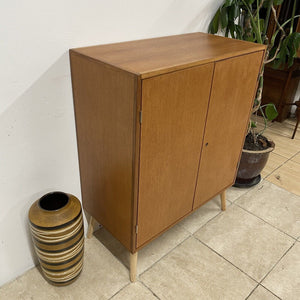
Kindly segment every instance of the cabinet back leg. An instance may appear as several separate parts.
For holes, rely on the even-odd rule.
[[[90,216],[89,223],[88,227],[87,238],[91,238],[94,230],[95,220],[92,216]]]
[[[226,190],[225,190],[220,194],[221,202],[221,210],[224,211],[226,210]]]
[[[131,282],[135,282],[136,280],[137,261],[137,258],[138,252],[134,252],[136,253],[130,253],[130,280]]]

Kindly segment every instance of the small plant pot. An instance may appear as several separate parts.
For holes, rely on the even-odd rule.
[[[261,179],[260,174],[266,164],[269,157],[270,152],[274,151],[275,146],[274,142],[269,140],[269,142],[271,145],[270,147],[264,150],[255,151],[251,150],[247,150],[243,149],[239,166],[236,179],[234,186],[237,187],[246,187],[244,188],[250,187],[259,183]]]
[[[81,272],[83,264],[84,238],[84,232],[81,205],[78,199],[73,195],[60,192],[53,192],[45,195],[33,203],[29,211],[29,216],[30,226],[34,247],[40,263],[41,269],[45,278],[51,283],[55,285],[66,285],[71,283],[78,277]]]

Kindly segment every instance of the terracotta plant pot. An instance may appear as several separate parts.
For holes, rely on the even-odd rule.
[[[43,274],[48,281],[55,285],[67,285],[74,281],[79,275],[82,269],[83,263],[84,239],[84,232],[81,205],[78,199],[72,195],[60,192],[53,192],[45,195],[35,202],[31,207],[29,211],[29,215],[30,227],[35,250],[39,260]]]
[[[270,152],[274,151],[275,144],[269,140],[269,142],[271,145],[270,147],[264,150],[257,151],[247,150],[243,149],[239,166],[236,179],[234,186],[237,187],[249,187],[259,183],[261,179],[260,174],[267,162]]]

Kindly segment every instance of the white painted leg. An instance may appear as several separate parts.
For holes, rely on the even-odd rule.
[[[226,190],[225,190],[220,194],[221,202],[221,210],[224,211],[226,210]]]
[[[88,227],[87,238],[91,238],[93,234],[95,222],[95,219],[91,216],[90,215],[89,223]]]
[[[136,280],[137,262],[137,258],[138,252],[134,252],[136,253],[130,253],[130,280],[131,282],[135,282]]]

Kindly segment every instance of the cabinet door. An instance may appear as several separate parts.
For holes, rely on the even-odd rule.
[[[202,141],[213,70],[213,64],[207,64],[158,76],[143,80],[142,85],[142,118],[141,131],[140,154],[139,193],[138,202],[138,224],[137,247],[141,246],[169,227],[192,210],[199,158]]]
[[[261,63],[263,52],[258,52],[225,60],[216,63],[215,67],[213,83],[206,126],[205,136],[203,142],[203,147],[200,162],[194,206],[196,208],[232,184],[234,181],[242,147],[243,147],[244,140],[257,83],[257,78]]]

